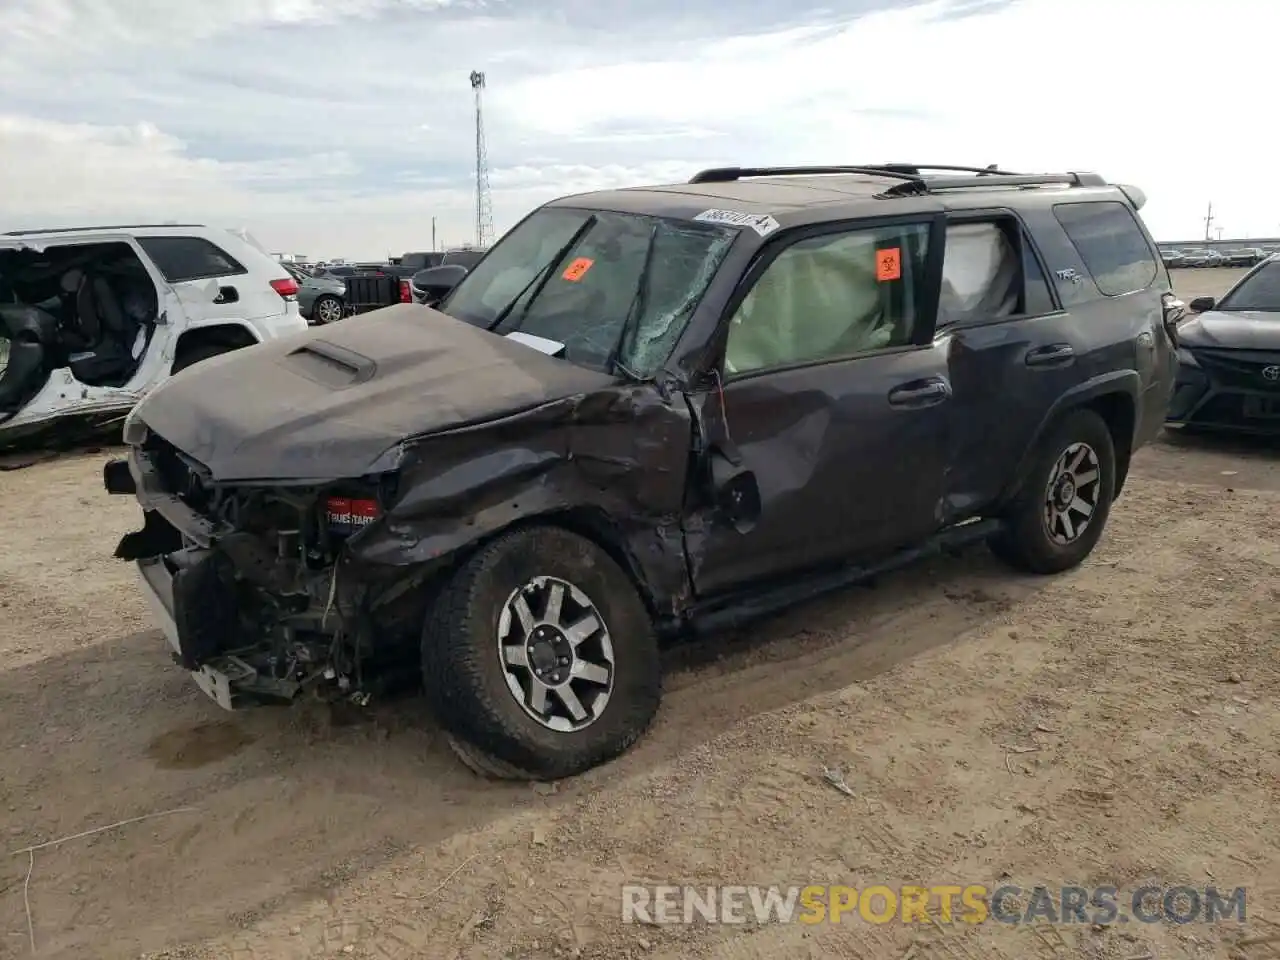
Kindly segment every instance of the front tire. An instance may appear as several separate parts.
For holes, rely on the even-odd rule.
[[[623,753],[645,732],[657,711],[661,696],[660,658],[652,621],[628,575],[606,552],[589,540],[557,527],[530,527],[504,534],[477,551],[453,576],[434,602],[423,633],[422,662],[426,698],[459,758],[478,774],[499,778],[552,780],[580,774]]]
[[[1028,479],[1006,514],[1006,528],[991,541],[992,552],[1016,568],[1035,574],[1056,574],[1078,566],[1094,549],[1102,534],[1113,501],[1116,472],[1114,442],[1106,422],[1093,410],[1079,409],[1065,416],[1039,444]]]

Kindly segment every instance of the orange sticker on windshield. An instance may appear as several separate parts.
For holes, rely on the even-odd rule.
[[[562,279],[572,282],[576,282],[580,281],[594,264],[594,260],[589,258],[581,257],[572,261],[562,274]]]
[[[901,255],[900,248],[878,249],[876,255],[876,272],[877,280],[881,282],[893,281],[901,278]]]

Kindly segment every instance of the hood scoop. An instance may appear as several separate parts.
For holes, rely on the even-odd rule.
[[[349,349],[318,338],[309,342],[287,353],[284,358],[285,365],[294,372],[318,384],[335,390],[365,382],[373,378],[377,371],[377,365],[375,361]]]

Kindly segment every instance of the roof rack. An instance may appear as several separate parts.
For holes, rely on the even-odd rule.
[[[925,177],[895,184],[882,193],[882,197],[901,197],[977,187],[1026,187],[1052,185],[1076,187],[1093,187],[1108,186],[1107,181],[1098,174],[1083,172],[1026,175],[997,172],[985,172],[970,176],[940,177]]]
[[[204,224],[182,223],[165,223],[163,224],[120,224],[37,229],[8,231],[2,235],[7,236],[38,235],[45,234],[83,232],[101,230],[144,229],[167,228],[203,228]]]
[[[1002,170],[993,165],[986,167],[896,163],[847,166],[742,167],[713,168],[701,171],[689,180],[689,184],[734,182],[746,178],[772,176],[797,176],[835,174],[858,174],[893,178],[901,181],[882,192],[881,197],[898,197],[925,194],[939,191],[988,186],[1023,187],[1047,185],[1088,186],[1106,186],[1106,181],[1095,173],[1023,174]],[[969,176],[936,177],[924,175],[925,170],[973,174]]]
[[[888,165],[868,166],[794,166],[772,167],[736,167],[714,168],[701,171],[689,180],[689,184],[734,182],[746,178],[772,176],[797,176],[831,174],[861,174],[879,176],[893,176],[908,180],[923,179],[920,174]]]
[[[969,173],[987,176],[1018,176],[1019,174],[1001,169],[995,164],[982,167],[957,165],[939,164],[888,163],[882,164],[867,165],[877,169],[912,174],[918,176],[922,175],[922,171],[930,170],[937,171]]]

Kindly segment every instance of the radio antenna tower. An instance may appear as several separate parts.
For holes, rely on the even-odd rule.
[[[473,70],[470,75],[470,82],[474,93],[475,107],[476,162],[476,243],[479,248],[486,249],[492,244],[494,229],[488,167],[487,149],[483,118],[483,94],[486,84],[485,73]]]

